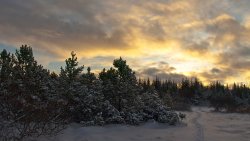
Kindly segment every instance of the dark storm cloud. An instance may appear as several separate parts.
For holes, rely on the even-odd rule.
[[[230,78],[231,77],[235,77],[233,76],[237,75],[235,71],[233,70],[235,69],[227,68],[212,68],[212,69],[206,72],[199,73],[198,75],[206,79],[205,80],[206,82],[210,82],[217,81],[224,83],[225,81],[226,80]]]
[[[145,76],[151,78],[149,79],[154,79],[156,77],[162,80],[167,80],[165,79],[172,80],[179,82],[183,79],[187,77],[185,75],[172,72],[167,72],[163,70],[156,68],[147,68],[145,69],[140,71],[138,75],[145,78]]]
[[[246,70],[250,69],[250,52],[249,54],[250,48],[246,48],[242,47],[243,48],[238,47],[233,49],[229,52],[225,52],[220,54],[219,56],[219,60],[218,64],[221,65],[227,66],[227,67],[235,70],[236,71],[243,70],[248,71]]]
[[[162,71],[156,68],[149,68],[142,71],[143,74],[146,74],[150,76],[156,76],[156,74],[157,74]]]
[[[244,73],[248,72],[248,71],[250,68],[250,59],[249,52],[250,48],[246,47],[238,46],[239,47],[235,46],[236,47],[229,48],[229,50],[218,54],[218,59],[216,64],[215,62],[215,66],[217,67],[210,69],[212,70],[205,71],[197,75],[200,76],[201,76],[206,79],[207,82],[216,81],[224,82],[229,79],[236,78],[239,76],[244,76]]]
[[[210,72],[213,74],[217,74],[221,73],[221,70],[217,68],[213,68],[213,70],[212,68]]]
[[[154,63],[150,64],[156,66],[154,67],[150,67],[138,70],[137,75],[140,77],[145,78],[149,77],[151,79],[155,79],[153,78],[157,77],[162,80],[167,80],[165,79],[172,80],[179,82],[183,79],[187,77],[186,76],[182,74],[176,73],[174,72],[175,68],[169,65],[168,63],[164,62],[160,62],[158,63]]]
[[[202,43],[194,43],[196,42],[192,43],[191,43],[184,48],[184,50],[197,53],[206,53],[207,52],[209,47],[209,43],[205,41],[200,42]]]

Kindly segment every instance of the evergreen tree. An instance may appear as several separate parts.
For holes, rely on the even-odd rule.
[[[120,111],[126,110],[128,108],[134,108],[136,101],[138,95],[140,90],[135,74],[132,70],[126,63],[126,61],[121,58],[114,60],[113,64],[116,69],[111,68],[107,71],[103,70],[99,75],[99,77],[103,82],[105,86],[104,87],[104,94],[107,99],[110,100],[113,105]]]
[[[61,66],[61,70],[60,77],[64,79],[69,83],[72,82],[77,79],[77,76],[83,71],[84,67],[85,66],[79,66],[78,68],[78,64],[76,54],[73,52],[71,52],[71,58],[66,59],[65,61],[66,65],[64,69]]]
[[[10,76],[12,71],[13,65],[14,67],[14,57],[4,49],[0,54],[0,82],[3,82],[7,80]]]
[[[82,83],[86,85],[88,86],[86,87],[88,87],[93,84],[94,81],[97,80],[96,75],[95,77],[94,73],[91,72],[91,68],[89,66],[87,69],[87,73],[86,74],[82,74],[81,78],[80,78]]]
[[[4,51],[1,54],[1,62],[3,62],[1,72],[6,71],[9,77],[1,76],[1,86],[3,86],[0,93],[1,107],[2,111],[1,112],[2,120],[5,121],[5,125],[0,129],[5,130],[5,134],[0,136],[8,140],[10,139],[15,140],[20,140],[27,136],[34,135],[50,134],[61,129],[65,120],[62,116],[63,112],[60,106],[56,104],[58,102],[51,97],[51,88],[52,88],[49,77],[49,71],[45,69],[40,65],[38,65],[33,56],[32,48],[25,45],[26,46],[21,46],[19,50],[17,50],[15,56],[10,57],[10,55]]]

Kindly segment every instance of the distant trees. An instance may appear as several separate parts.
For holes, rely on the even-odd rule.
[[[156,90],[159,94],[159,96],[163,101],[166,105],[173,109],[178,110],[191,110],[191,105],[194,104],[199,104],[199,102],[204,101],[205,101],[202,94],[205,89],[203,85],[197,78],[193,78],[189,79],[188,78],[184,79],[183,78],[181,82],[177,82],[170,80],[166,80],[162,81],[158,78],[156,77],[151,83],[149,79],[145,80],[140,80],[140,84],[143,88],[144,89],[152,89]]]
[[[231,89],[227,86],[225,86],[219,83],[220,82],[216,82],[211,84],[209,84],[211,85],[207,88],[210,89],[210,95],[208,98],[208,99],[210,102],[211,106],[212,106],[218,111],[223,110],[223,109],[229,112],[250,112],[250,89],[243,84],[244,85],[238,84],[238,85],[234,83]]]
[[[178,110],[191,110],[191,105],[208,104],[213,107],[218,111],[223,110],[230,112],[250,112],[250,88],[243,84],[233,84],[230,88],[228,85],[224,85],[218,82],[214,82],[207,86],[205,86],[196,78],[184,79],[180,82],[175,82],[170,80],[166,80],[162,81],[156,77],[153,81],[140,79],[139,83],[143,90],[153,89],[157,91],[161,99],[169,106],[173,109]]]

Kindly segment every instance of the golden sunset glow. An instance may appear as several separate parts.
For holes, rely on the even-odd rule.
[[[101,71],[104,67],[108,68],[112,66],[112,60],[120,56],[127,60],[128,64],[135,70],[138,77],[151,78],[158,76],[162,79],[180,79],[186,77],[197,77],[205,83],[217,80],[227,83],[240,82],[248,83],[250,76],[250,12],[249,8],[250,4],[248,0],[233,1],[229,0],[138,0],[135,1],[129,0],[122,1],[118,0],[74,0],[70,1],[66,0],[56,0],[52,2],[48,0],[37,1],[29,0],[24,2],[16,0],[4,0],[0,6],[0,49],[14,50],[23,44],[27,44],[33,47],[35,56],[39,63],[54,71],[58,71],[65,59],[69,56],[71,51],[76,52],[81,65],[91,66],[95,72]]]

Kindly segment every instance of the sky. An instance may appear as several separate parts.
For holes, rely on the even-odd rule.
[[[114,59],[122,56],[136,73],[138,77],[145,78],[152,78],[157,77],[163,80],[165,79],[180,80],[185,77],[198,77],[202,82],[207,83],[212,82],[217,80],[224,83],[242,82],[247,83],[250,79],[250,0],[0,0],[0,49],[6,49],[11,52],[13,52],[22,45],[26,44],[32,47],[37,61],[45,67],[53,71],[59,72],[61,66],[64,66],[64,60],[70,56],[71,51],[76,52],[80,65],[90,66],[94,72],[111,67]]]

